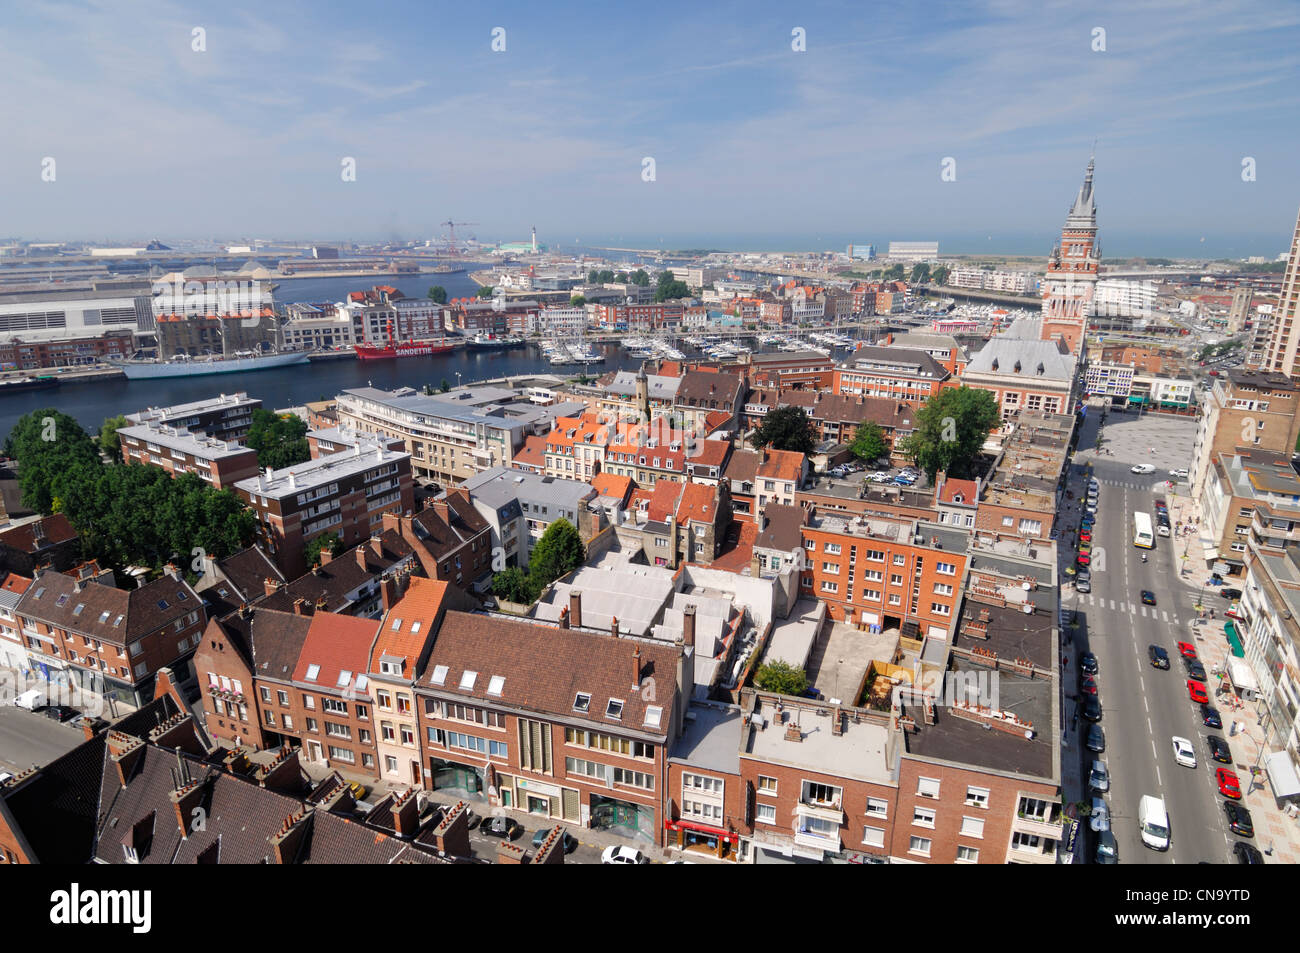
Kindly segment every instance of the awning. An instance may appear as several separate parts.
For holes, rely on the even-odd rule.
[[[1233,622],[1230,621],[1225,624],[1225,635],[1231,647],[1232,655],[1239,659],[1244,659],[1244,648]],[[1244,686],[1237,686],[1240,688]]]
[[[1208,562],[1215,560],[1220,556],[1216,544],[1202,544],[1204,545],[1202,556],[1205,561]]]
[[[1228,658],[1227,672],[1230,680],[1239,692],[1255,692],[1259,690],[1257,681],[1249,665],[1245,663],[1243,658],[1236,656],[1234,651],[1234,655]]]
[[[727,830],[687,821],[677,820],[665,820],[665,828],[670,831],[687,830],[719,838],[724,844],[739,840]]]
[[[1280,751],[1269,754],[1265,760],[1269,781],[1277,798],[1291,797],[1300,794],[1300,779],[1297,775],[1296,769],[1286,751]]]

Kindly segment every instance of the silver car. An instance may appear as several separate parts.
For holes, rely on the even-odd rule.
[[[1107,792],[1110,787],[1110,781],[1107,767],[1102,760],[1093,760],[1088,782],[1090,790],[1101,792]]]

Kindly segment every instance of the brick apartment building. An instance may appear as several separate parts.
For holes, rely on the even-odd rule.
[[[424,510],[413,515],[386,513],[383,519],[384,530],[398,533],[412,548],[425,576],[432,579],[449,582],[467,590],[476,582],[493,572],[491,526],[475,508],[468,492],[463,489],[450,490],[443,498],[429,502]]]
[[[195,475],[216,489],[230,488],[239,481],[257,477],[260,469],[256,452],[237,443],[197,435],[193,432],[164,425],[149,424],[118,428],[122,458],[125,463],[158,467],[173,477],[187,473]]]
[[[81,552],[81,539],[63,514],[53,514],[0,532],[0,570],[17,573],[30,577],[40,568],[51,568],[60,572],[69,569],[79,560]]]
[[[864,345],[859,347],[850,359],[853,364],[834,370],[830,386],[833,393],[857,396],[887,398],[915,403],[922,403],[948,385],[952,377],[948,370],[923,349]]]
[[[793,505],[798,491],[807,476],[808,464],[803,454],[791,451],[777,451],[765,447],[758,450],[738,450],[732,453],[723,473],[724,480],[728,482],[733,509],[739,519],[755,521],[762,507],[770,503]]]
[[[750,386],[783,389],[793,388],[815,390],[830,386],[834,374],[835,362],[832,358],[813,351],[801,351],[766,354],[752,354],[747,358]]]
[[[98,363],[108,360],[129,358],[135,352],[134,333],[129,330],[109,330],[100,335],[54,341],[24,340],[19,336],[0,343],[0,369],[36,370]]]
[[[1194,444],[1190,477],[1193,498],[1199,499],[1204,491],[1206,478],[1213,461],[1237,448],[1293,453],[1300,433],[1300,416],[1297,399],[1300,395],[1300,383],[1282,374],[1231,368],[1218,377],[1205,399]]]
[[[246,392],[222,394],[217,397],[165,407],[151,407],[140,412],[124,415],[131,425],[154,425],[190,431],[200,435],[228,442],[242,443],[252,423],[252,412],[262,408],[261,399],[249,397]]]

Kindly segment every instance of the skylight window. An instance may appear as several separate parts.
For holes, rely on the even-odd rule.
[[[66,593],[60,595],[56,600],[56,606],[61,607],[65,606],[69,600],[70,596]]]
[[[505,677],[493,675],[490,680],[487,690],[488,695],[500,696],[503,690]]]
[[[118,627],[123,620],[124,616],[119,614],[115,619],[113,623],[113,627]]]
[[[473,690],[478,672],[467,670],[462,674],[459,685],[460,689],[465,690]]]
[[[73,609],[73,616],[79,616],[85,608],[85,603],[80,603]]]
[[[40,599],[43,595],[46,590],[43,586],[37,589],[33,597],[35,599]]]
[[[312,664],[308,666],[305,676],[305,679],[309,681],[315,681],[318,677],[320,670],[320,666],[317,664]]]
[[[186,601],[188,598],[187,592],[180,590],[177,593],[177,597],[178,601]]]
[[[448,666],[444,665],[436,665],[432,675],[432,682],[436,685],[445,685],[446,679],[448,672]]]
[[[412,622],[410,629],[410,633],[415,634],[419,633],[421,627],[421,623],[418,619]]]
[[[587,693],[577,693],[574,702],[573,707],[575,711],[584,713],[590,711],[591,695]]]
[[[352,676],[352,672],[348,670],[344,670],[340,672],[337,683],[337,687],[343,687],[347,685],[351,679]]]
[[[621,719],[624,701],[616,699],[610,699],[607,706],[606,714],[606,718]]]
[[[390,630],[395,632],[400,630],[401,625],[403,620],[400,618],[394,618],[392,625]]]
[[[368,676],[363,674],[357,676],[355,684],[355,687],[358,692],[362,692],[366,690],[368,685]]]
[[[168,609],[169,605],[166,600],[158,600],[157,604],[159,609],[164,610]]]
[[[663,710],[661,706],[649,706],[646,710],[644,723],[645,727],[656,728],[660,726],[662,717]]]
[[[107,609],[101,613],[97,621],[101,624],[107,621],[111,614]]]

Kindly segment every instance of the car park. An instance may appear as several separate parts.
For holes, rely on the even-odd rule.
[[[480,833],[489,836],[510,840],[516,839],[523,830],[522,826],[512,818],[502,815],[495,815],[484,820],[479,829]]]
[[[1152,667],[1160,669],[1169,669],[1170,663],[1168,653],[1161,647],[1154,645],[1149,645],[1148,650],[1148,654]]]
[[[1199,660],[1183,658],[1187,675],[1191,678],[1201,682],[1206,682],[1206,674],[1202,664]]]
[[[1247,808],[1233,801],[1223,801],[1223,806],[1230,830],[1240,836],[1252,838],[1254,834],[1252,818]]]
[[[1196,768],[1197,762],[1191,743],[1188,739],[1178,736],[1172,736],[1172,745],[1176,762],[1184,767]]]
[[[1156,598],[1153,592],[1146,590],[1141,590],[1141,601],[1143,605],[1154,606],[1156,605]]]
[[[1105,751],[1105,740],[1104,729],[1098,724],[1090,724],[1088,728],[1086,736],[1085,745],[1089,751],[1096,753],[1101,753]]]
[[[1087,675],[1096,675],[1099,669],[1097,659],[1094,653],[1090,652],[1084,652],[1080,659],[1080,670]]]
[[[1100,760],[1094,760],[1091,767],[1088,780],[1090,790],[1104,793],[1110,789],[1110,780],[1108,770],[1105,764]]]
[[[1189,696],[1192,701],[1197,703],[1204,704],[1208,703],[1208,696],[1205,686],[1200,682],[1193,679],[1188,679],[1186,684]]]
[[[623,845],[611,845],[602,852],[601,859],[602,864],[648,864],[648,859],[639,850]]]
[[[1086,720],[1094,723],[1102,720],[1103,714],[1102,709],[1098,700],[1095,696],[1089,695],[1085,695],[1083,700],[1082,709],[1082,715]]]
[[[1213,735],[1206,735],[1207,746],[1214,761],[1224,764],[1233,764],[1230,748],[1220,737]]]
[[[1181,656],[1185,658],[1196,659],[1197,655],[1195,647],[1190,643],[1183,641],[1179,641],[1176,645]]]
[[[1217,729],[1222,729],[1222,723],[1219,712],[1207,702],[1203,702],[1200,707],[1200,712],[1204,726]]]
[[[1233,847],[1233,853],[1236,859],[1239,864],[1263,864],[1264,860],[1262,855],[1258,849],[1251,845],[1243,841],[1237,841]]]
[[[1214,771],[1219,792],[1223,797],[1235,800],[1240,800],[1242,796],[1238,777],[1236,773],[1226,768],[1220,768]]]

